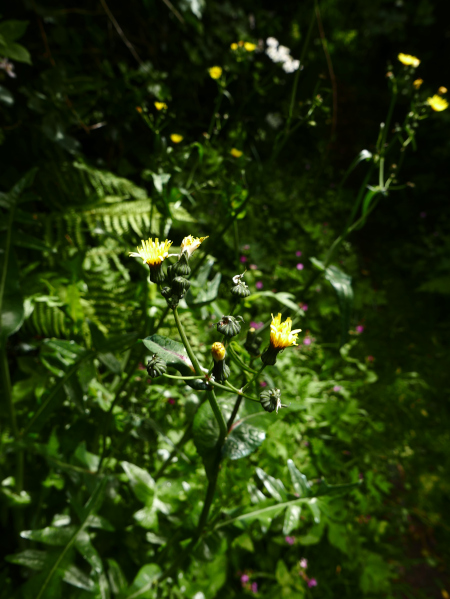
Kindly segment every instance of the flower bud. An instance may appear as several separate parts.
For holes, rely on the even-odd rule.
[[[149,278],[152,283],[161,284],[165,281],[165,275],[162,268],[162,262],[161,264],[150,267],[150,273]]]
[[[180,298],[183,298],[186,293],[190,287],[190,282],[185,278],[180,276],[176,276],[172,282],[172,292]]]
[[[267,389],[262,391],[260,395],[260,402],[264,410],[268,412],[273,412],[275,409],[278,414],[278,409],[282,407],[288,407],[282,404],[280,399],[281,393],[280,389]]]
[[[219,362],[224,360],[226,354],[226,350],[224,345],[220,342],[216,342],[212,344],[211,350],[212,356],[214,360],[214,362]]]
[[[251,327],[248,332],[246,340],[243,347],[247,350],[250,355],[254,356],[258,356],[260,353],[260,347],[262,343],[262,338],[258,336],[255,328]]]
[[[247,285],[243,281],[242,279],[245,274],[245,270],[242,275],[237,275],[232,278],[234,285],[231,289],[231,293],[235,296],[239,298],[243,298],[248,297],[251,293]]]
[[[239,334],[241,330],[241,325],[238,320],[243,321],[243,318],[240,316],[236,317],[230,316],[222,316],[222,318],[217,325],[217,330],[218,332],[231,338],[232,337]]]
[[[226,381],[229,377],[231,372],[229,366],[225,363],[225,359],[220,361],[214,362],[214,365],[212,371],[213,376],[216,381],[222,383]]]
[[[166,286],[161,289],[161,293],[164,298],[167,299],[172,295],[172,291],[170,287],[169,287]]]
[[[189,252],[185,252],[181,254],[179,259],[176,263],[171,266],[171,272],[172,276],[181,276],[185,277],[190,275],[191,269],[188,264],[189,260]]]
[[[167,370],[167,365],[165,361],[156,354],[154,354],[150,360],[147,365],[147,371],[150,378],[155,378],[164,374]]]

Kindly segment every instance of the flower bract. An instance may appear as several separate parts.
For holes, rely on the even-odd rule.
[[[439,112],[445,110],[448,106],[449,105],[448,101],[438,95],[435,95],[427,99],[427,103],[430,105],[433,110]]]
[[[222,74],[222,68],[218,66],[213,66],[208,70],[211,78],[216,80],[220,78]]]
[[[292,326],[292,321],[289,316],[284,322],[281,322],[281,312],[275,317],[272,316],[272,322],[270,326],[270,344],[273,348],[282,349],[293,345],[297,345],[296,340],[301,329],[291,330]]]
[[[398,53],[398,59],[403,65],[408,66],[413,66],[411,67],[416,68],[420,65],[420,61],[417,57],[410,55],[402,53]]]
[[[182,239],[180,257],[183,253],[187,252],[189,258],[195,250],[199,247],[204,240],[208,238],[208,236],[204,237],[200,237],[200,238],[190,235]]]
[[[151,239],[145,240],[141,240],[142,246],[137,248],[138,252],[130,252],[129,256],[134,257],[140,257],[150,268],[160,266],[162,263],[169,255],[168,251],[173,242],[168,240],[161,243],[157,237],[155,240]]]

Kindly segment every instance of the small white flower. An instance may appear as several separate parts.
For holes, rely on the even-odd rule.
[[[277,39],[273,37],[269,37],[268,39],[267,37],[266,44],[270,47],[277,47],[279,43]]]
[[[241,280],[244,276],[246,272],[247,271],[243,271],[245,272],[240,275],[236,275],[233,277],[232,278],[234,284],[237,285],[241,282]]]
[[[290,49],[285,46],[280,45],[278,48],[278,53],[282,61],[284,61],[290,58]]]

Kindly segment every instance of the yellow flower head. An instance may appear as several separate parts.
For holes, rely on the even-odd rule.
[[[154,241],[150,237],[147,241],[141,240],[142,246],[137,248],[138,252],[130,252],[129,256],[134,257],[140,257],[150,268],[159,267],[162,263],[169,255],[168,251],[173,242],[168,240],[160,243],[158,237]]]
[[[236,51],[238,48],[238,44],[236,43],[232,43],[230,46],[231,50]]]
[[[413,81],[413,85],[415,89],[419,89],[423,83],[423,79],[420,78]]]
[[[173,143],[179,143],[183,140],[183,136],[175,133],[170,135],[170,138]]]
[[[220,342],[216,342],[212,344],[211,351],[214,361],[216,362],[224,360],[226,352],[225,346]]]
[[[284,323],[281,322],[281,312],[274,318],[272,314],[272,322],[270,326],[270,344],[272,347],[280,350],[293,345],[297,345],[296,340],[301,329],[291,331],[292,324],[292,320],[288,317]]]
[[[420,60],[416,57],[411,55],[401,53],[399,54],[398,55],[398,59],[403,65],[408,66],[413,66],[411,67],[416,68],[420,65]]]
[[[191,235],[189,235],[182,240],[181,247],[180,257],[184,252],[188,252],[188,259],[192,254],[201,244],[204,240],[208,238],[208,236],[205,237],[195,238]]]
[[[222,68],[218,66],[214,66],[208,69],[211,78],[216,80],[220,78],[222,74]]]
[[[240,158],[243,154],[243,152],[235,148],[232,148],[230,152],[232,156],[236,158]]]
[[[438,88],[438,94],[443,95],[441,94],[446,94],[448,90],[447,89],[446,87],[442,86]]]
[[[443,98],[438,95],[434,95],[434,96],[427,99],[428,104],[429,104],[434,111],[438,111],[439,112],[444,110],[448,107],[449,103]]]
[[[244,47],[247,52],[251,52],[255,51],[256,47],[257,47],[256,44],[248,42],[245,42],[244,45]]]
[[[168,107],[166,103],[157,101],[155,101],[154,104],[155,108],[159,111],[163,110],[167,110]]]

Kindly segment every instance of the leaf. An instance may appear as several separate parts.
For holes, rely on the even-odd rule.
[[[19,330],[24,321],[25,315],[22,295],[18,292],[9,294],[6,292],[3,299],[1,310],[1,332],[0,345],[3,345],[5,339]]]
[[[296,467],[294,463],[290,458],[287,462],[288,467],[295,493],[300,497],[310,497],[310,488],[306,476],[301,473]]]
[[[289,506],[286,510],[284,522],[283,527],[283,534],[288,535],[294,530],[298,528],[300,524],[301,506],[297,505],[292,505],[294,506]]]
[[[102,561],[97,551],[92,544],[89,534],[83,530],[78,533],[75,542],[75,546],[81,555],[92,567],[98,573],[103,572],[103,566]]]
[[[108,568],[108,578],[111,590],[113,594],[119,594],[127,585],[127,581],[123,573],[121,568],[117,562],[111,558],[107,558]]]
[[[159,578],[161,571],[160,567],[156,564],[147,564],[140,569],[132,584],[128,590],[122,595],[123,599],[154,599],[154,591],[151,590],[154,582]]]
[[[217,444],[219,436],[219,426],[210,406],[208,402],[206,402],[201,405],[196,414],[194,419],[192,433],[193,431],[193,440],[199,456],[206,457],[210,456]]]
[[[72,564],[66,570],[65,568],[63,579],[64,581],[73,586],[92,592],[94,591],[96,586],[89,576],[76,566]]]
[[[10,91],[4,87],[0,85],[0,102],[1,102],[6,105],[10,106],[14,104],[14,98]]]
[[[216,273],[215,277],[210,281],[207,282],[205,287],[198,292],[194,298],[191,288],[188,292],[185,297],[186,302],[189,306],[194,305],[202,305],[214,301],[217,297],[220,285],[222,275],[220,273]]]
[[[271,476],[264,472],[261,468],[257,467],[256,472],[257,475],[263,483],[266,489],[273,498],[280,502],[286,501],[287,497],[287,493],[282,481]]]
[[[19,62],[23,62],[32,65],[31,57],[27,49],[23,46],[14,42],[9,42],[6,46],[2,46],[1,52],[3,56],[8,58]]]
[[[321,479],[320,483],[318,488],[313,490],[314,497],[317,497],[325,495],[332,495],[339,494],[353,488],[360,487],[362,484],[362,480],[355,483],[349,483],[337,485],[328,485],[325,479]]]
[[[252,301],[257,299],[260,297],[267,297],[271,298],[275,300],[281,304],[287,307],[295,313],[300,312],[299,306],[295,302],[295,297],[293,294],[285,292],[279,292],[275,293],[270,291],[263,291],[254,293],[245,299],[248,301]]]
[[[54,546],[62,546],[66,545],[76,530],[75,526],[65,528],[49,526],[45,528],[37,530],[26,530],[21,532],[20,535],[23,538],[42,543]]]
[[[267,434],[262,430],[245,422],[237,422],[226,440],[222,450],[224,458],[227,457],[232,460],[236,460],[248,456],[262,444]]]
[[[155,188],[158,192],[158,193],[162,194],[164,186],[167,184],[171,177],[171,174],[165,173],[158,174],[154,173],[151,173],[151,174]]]
[[[179,371],[181,375],[188,376],[192,376],[195,372],[194,368],[188,356],[185,348],[183,344],[166,337],[158,335],[153,335],[143,340],[144,345],[153,353],[156,354],[166,362],[168,366],[172,366]],[[209,387],[205,382],[200,379],[196,380],[185,381],[193,388],[199,390],[204,390]]]
[[[11,41],[15,41],[24,35],[25,32],[30,21],[11,20],[7,20],[0,23],[0,36],[3,36],[6,42]]]
[[[369,191],[366,194],[363,201],[362,206],[362,214],[364,217],[367,213],[369,209],[373,199],[380,193],[384,193],[384,189],[378,186],[374,187],[369,187]]]
[[[147,471],[129,462],[124,461],[121,464],[124,470],[127,475],[136,498],[143,502],[146,506],[151,507],[155,493],[155,482]]]
[[[430,280],[420,286],[417,290],[419,292],[438,293],[446,295],[450,295],[450,276],[442,276]]]
[[[27,567],[34,570],[41,570],[44,566],[48,557],[48,553],[45,551],[31,549],[27,549],[19,553],[11,555],[6,556],[6,560],[11,563]]]

